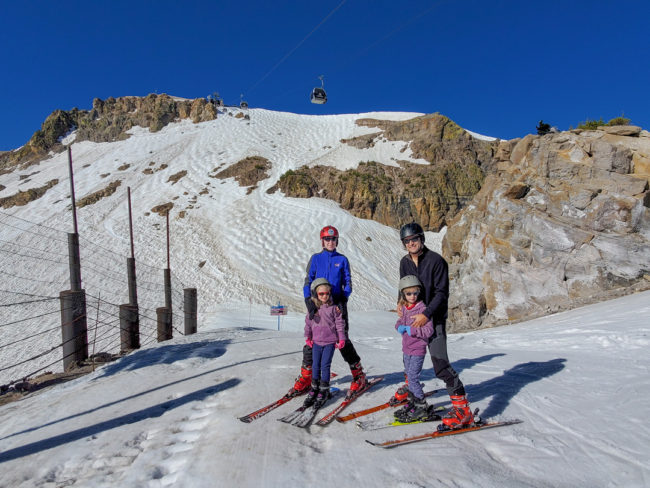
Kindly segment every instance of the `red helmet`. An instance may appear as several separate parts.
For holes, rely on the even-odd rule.
[[[320,238],[322,239],[325,237],[333,237],[338,238],[339,236],[338,230],[335,227],[331,226],[327,226],[323,228],[322,228],[320,232]]]

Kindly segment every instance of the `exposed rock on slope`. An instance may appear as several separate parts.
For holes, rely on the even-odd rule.
[[[41,187],[29,189],[24,191],[20,191],[13,195],[6,197],[0,199],[0,207],[7,209],[16,206],[22,206],[26,205],[30,202],[42,197],[49,189],[57,185],[59,181],[58,178],[50,181]]]
[[[599,130],[567,132],[542,136],[529,135],[520,140],[501,142],[497,154],[499,171],[487,177],[481,190],[471,205],[450,222],[443,244],[443,255],[449,260],[452,279],[450,314],[452,330],[460,330],[530,318],[610,298],[650,287],[650,195],[648,188],[650,172],[646,163],[650,157],[650,137],[638,137],[640,130],[629,136]]]
[[[121,180],[117,180],[110,183],[104,188],[88,195],[80,199],[76,204],[77,208],[82,208],[86,206],[91,205],[96,203],[103,198],[114,194],[117,189],[121,184]]]
[[[215,178],[223,179],[233,177],[242,186],[248,186],[247,194],[252,192],[256,188],[259,181],[268,178],[268,172],[271,168],[271,162],[260,156],[250,156],[236,163],[214,175]]]
[[[36,131],[28,143],[17,151],[0,154],[0,169],[9,168],[20,165],[25,166],[36,163],[45,158],[50,151],[61,152],[64,148],[60,140],[73,130],[77,130],[76,141],[109,142],[129,138],[127,131],[135,126],[147,127],[153,132],[158,131],[171,122],[179,119],[190,118],[196,123],[216,119],[217,113],[215,105],[202,98],[191,100],[177,99],[164,94],[151,94],[145,97],[130,97],[110,98],[103,100],[97,98],[93,100],[93,107],[90,111],[74,108],[70,111],[56,110],[45,120],[40,130]]]
[[[404,121],[383,121],[372,119],[359,119],[356,123],[362,126],[379,128],[383,131],[342,141],[358,148],[370,147],[380,138],[392,141],[405,141],[409,143],[414,157],[430,161],[430,165],[417,164],[401,161],[398,167],[386,166],[372,161],[358,164],[357,169],[344,171],[322,166],[305,167],[285,173],[269,192],[280,190],[288,196],[302,198],[315,196],[332,199],[355,216],[375,220],[389,226],[398,227],[404,223],[416,220],[427,230],[437,231],[474,197],[480,188],[485,175],[494,169],[493,157],[499,142],[488,142],[474,138],[450,120],[439,114],[431,114]]]

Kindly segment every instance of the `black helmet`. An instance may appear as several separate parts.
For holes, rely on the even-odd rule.
[[[401,227],[400,232],[400,240],[405,240],[403,239],[413,236],[419,236],[424,244],[425,238],[423,229],[418,223],[412,222],[405,225]]]

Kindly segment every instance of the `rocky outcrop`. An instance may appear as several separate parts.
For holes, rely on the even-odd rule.
[[[334,200],[355,216],[374,220],[393,227],[398,227],[407,222],[417,220],[427,230],[438,231],[471,200],[481,187],[485,175],[495,170],[494,156],[499,144],[476,139],[449,119],[439,114],[431,114],[404,121],[384,121],[373,119],[359,119],[356,123],[362,126],[382,129],[382,131],[341,141],[358,148],[372,147],[378,139],[408,142],[414,157],[430,161],[429,165],[400,161],[398,167],[387,166],[374,162],[360,162],[356,169],[344,171],[322,166],[305,167],[285,173],[268,192],[282,191],[285,195],[299,198],[320,197]]]
[[[443,244],[443,254],[450,263],[452,283],[449,315],[451,330],[463,330],[527,319],[610,298],[650,287],[650,202],[648,161],[650,157],[650,137],[639,137],[640,131],[628,127],[623,132],[616,130],[575,131],[539,136],[529,135],[520,140],[502,141],[496,153],[497,171],[487,177],[473,202],[450,222]]]
[[[252,156],[244,159],[215,174],[214,178],[224,179],[232,177],[238,182],[240,186],[244,186],[248,187],[247,194],[251,193],[257,186],[258,182],[269,177],[269,171],[272,166],[270,161],[260,156]]]
[[[0,154],[0,169],[11,168],[19,165],[25,167],[45,159],[50,151],[59,152],[65,148],[60,140],[73,130],[77,131],[75,141],[109,142],[129,138],[127,131],[136,126],[147,127],[153,132],[158,131],[171,122],[179,119],[190,118],[196,123],[216,119],[217,110],[215,105],[203,98],[193,100],[177,99],[164,94],[151,94],[145,97],[124,97],[116,98],[110,97],[106,100],[94,99],[92,109],[88,111],[74,108],[70,111],[56,110],[45,120],[40,130],[36,131],[28,143],[17,151]]]
[[[86,206],[91,205],[96,203],[103,198],[110,196],[115,193],[118,187],[121,186],[121,180],[115,180],[102,189],[92,193],[84,197],[77,201],[76,205],[78,208],[82,208]]]
[[[24,191],[20,191],[8,197],[0,198],[0,207],[7,209],[16,206],[22,206],[26,205],[30,202],[40,198],[51,188],[57,185],[59,181],[58,179],[54,179],[40,187],[29,189]]]

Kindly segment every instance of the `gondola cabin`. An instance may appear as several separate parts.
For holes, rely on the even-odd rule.
[[[325,104],[327,101],[327,97],[326,93],[324,89],[320,87],[315,87],[312,92],[310,98],[312,103],[317,104]]]

